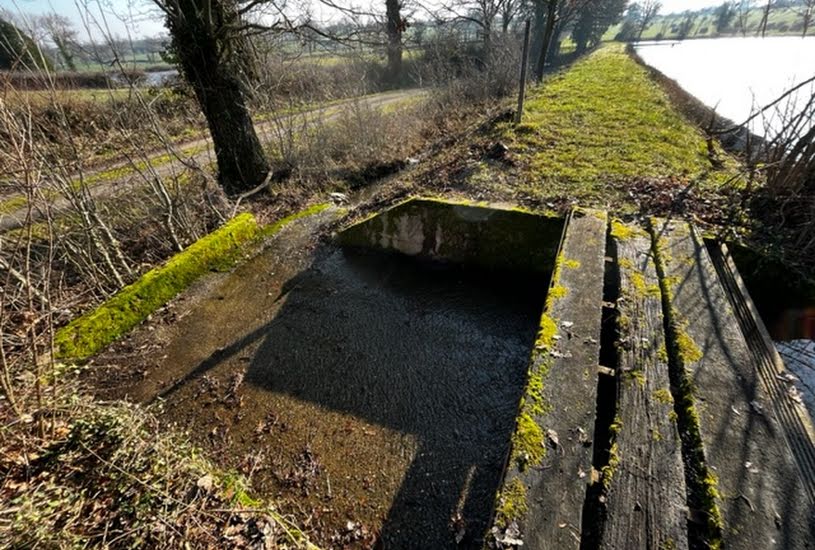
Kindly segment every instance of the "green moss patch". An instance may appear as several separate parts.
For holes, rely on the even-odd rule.
[[[55,351],[59,358],[85,359],[95,354],[125,333],[146,319],[148,315],[174,297],[200,276],[209,271],[229,268],[234,264],[236,253],[242,245],[258,236],[258,226],[252,214],[241,214],[211,234],[201,239],[170,259],[165,265],[152,269],[134,283],[124,288],[96,309],[74,320],[55,334]]]
[[[515,478],[507,483],[499,495],[496,510],[496,523],[502,527],[506,527],[514,521],[518,521],[524,517],[528,510],[527,499],[527,491],[526,487],[521,480]]]

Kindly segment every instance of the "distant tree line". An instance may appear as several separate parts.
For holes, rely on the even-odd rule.
[[[694,11],[689,10],[682,13],[659,16],[650,9],[659,2],[644,1],[631,4],[627,11],[621,27],[616,36],[618,40],[631,41],[641,40],[645,30],[655,25],[662,26],[653,38],[660,39],[669,37],[682,40],[693,36],[717,36],[733,34],[764,36],[772,32],[792,33],[796,32],[805,37],[809,34],[815,13],[815,0],[727,0],[718,5]],[[775,16],[780,17],[774,22],[770,20]]]

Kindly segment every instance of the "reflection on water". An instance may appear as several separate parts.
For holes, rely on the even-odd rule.
[[[815,38],[782,37],[762,38],[751,37],[690,40],[679,42],[643,42],[636,47],[636,51],[645,62],[679,83],[682,88],[716,110],[721,115],[738,123],[745,121],[757,106],[762,107],[770,103],[793,86],[815,76]],[[765,124],[777,129],[779,112],[771,110],[762,118],[756,119],[750,126],[751,131],[760,135],[765,135]],[[813,86],[805,86],[800,92],[792,96],[794,103],[791,108],[800,113],[813,90]]]
[[[799,339],[815,339],[815,306],[799,308],[792,308],[786,309],[777,314],[772,326],[768,326],[768,329],[775,340],[782,341],[787,341]]]

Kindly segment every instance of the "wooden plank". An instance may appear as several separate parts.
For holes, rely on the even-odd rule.
[[[671,548],[679,550],[688,549],[686,491],[681,444],[675,418],[664,333],[661,292],[651,248],[651,237],[645,230],[613,222],[612,233],[617,252],[620,288],[618,304],[619,320],[617,413],[610,461],[602,476],[606,491],[607,517],[601,540],[601,548],[617,549],[630,548]]]
[[[523,398],[504,484],[498,498],[495,527],[491,534],[497,540],[523,539],[524,549],[578,548],[580,543],[581,521],[587,486],[591,479],[592,442],[595,419],[602,308],[607,218],[604,212],[575,210],[567,220],[541,324],[541,333],[531,359],[528,387]]]
[[[709,255],[700,237],[685,223],[654,220],[652,230],[657,241],[659,264],[666,286],[679,372],[686,377],[701,441],[702,469],[708,473],[707,487],[721,514],[721,536],[724,546],[731,549],[776,548],[809,548],[815,538],[813,508],[771,400],[759,374],[760,367],[750,350]],[[710,509],[700,509],[696,515],[709,525],[711,520],[719,521]]]

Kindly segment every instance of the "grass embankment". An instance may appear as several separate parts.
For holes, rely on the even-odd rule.
[[[604,209],[619,217],[633,214],[694,216],[713,225],[725,222],[735,191],[743,187],[742,166],[714,140],[708,141],[701,130],[682,115],[658,82],[625,51],[625,46],[618,43],[604,46],[549,77],[529,91],[521,125],[512,123],[507,109],[465,139],[455,142],[408,176],[400,193],[457,195],[470,200],[508,201],[538,211],[566,214],[574,205]]]
[[[520,190],[542,198],[567,196],[582,202],[609,201],[616,209],[632,206],[631,185],[650,179],[662,179],[703,190],[715,191],[738,176],[738,164],[716,145],[714,159],[709,158],[707,141],[699,130],[683,118],[671,104],[666,94],[624,50],[623,45],[615,44],[603,47],[531,91],[521,125],[504,124],[499,129],[503,138],[522,165]]]

